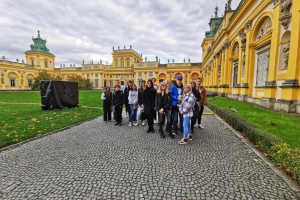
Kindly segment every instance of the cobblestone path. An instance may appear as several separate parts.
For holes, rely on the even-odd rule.
[[[0,152],[0,198],[5,200],[66,199],[162,199],[170,200],[175,199],[181,200],[186,199],[235,199],[239,200],[248,199],[274,199],[285,200],[300,199],[297,193],[293,190],[277,175],[270,169],[268,165],[245,144],[230,130],[212,115],[205,115],[203,121],[206,129],[196,129],[193,139],[188,145],[178,145],[177,142],[182,138],[178,134],[175,141],[169,138],[161,139],[156,129],[156,133],[146,133],[146,127],[128,127],[126,122],[128,118],[123,119],[123,126],[114,126],[114,122],[102,123],[102,117],[71,128],[62,132],[29,142],[14,149]]]

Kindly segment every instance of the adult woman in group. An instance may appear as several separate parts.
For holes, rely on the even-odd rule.
[[[158,90],[157,91],[155,102],[155,107],[158,112],[159,126],[160,127],[159,130],[161,138],[165,138],[163,127],[165,119],[165,116],[168,116],[169,113],[169,117],[167,120],[167,131],[169,132],[169,136],[173,139],[174,139],[174,135],[172,134],[171,125],[171,121],[169,112],[171,105],[171,99],[168,93],[170,92],[165,88],[167,88],[167,84],[164,82],[163,81],[160,85]]]
[[[148,80],[146,89],[143,93],[142,98],[144,109],[144,113],[146,117],[148,125],[147,133],[152,132],[154,133],[153,123],[153,119],[156,114],[155,107],[155,103],[156,91],[151,80]]]
[[[111,114],[112,98],[112,94],[110,90],[110,88],[111,87],[107,86],[105,87],[105,91],[102,93],[101,98],[103,101],[103,109],[104,113],[103,117],[103,121],[106,122],[111,120]]]
[[[184,93],[183,98],[181,104],[179,108],[179,112],[183,115],[183,128],[184,134],[182,140],[179,141],[179,144],[187,144],[188,140],[192,140],[191,130],[190,123],[191,118],[193,115],[193,108],[195,104],[195,97],[192,92],[192,86],[189,84],[184,87]]]
[[[129,126],[132,126],[134,120],[135,122],[136,118],[136,113],[138,105],[138,92],[137,88],[135,84],[132,84],[132,87],[130,91],[129,90],[128,100],[128,104],[130,107],[130,111]]]

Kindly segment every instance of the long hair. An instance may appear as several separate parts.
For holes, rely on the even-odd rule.
[[[110,96],[111,94],[110,88],[111,87],[107,86],[105,88],[105,94],[106,96]],[[108,91],[106,90],[109,89]]]
[[[196,88],[197,84],[196,86],[196,81],[192,81],[189,83],[194,85],[194,88]]]
[[[143,87],[147,87],[145,83],[142,83],[139,89],[139,92],[144,92],[144,91]]]
[[[169,93],[169,89],[167,87],[167,83],[166,82],[162,82],[159,86],[159,87],[157,91],[157,93],[162,93],[161,89],[163,84],[164,85],[166,86],[165,93],[168,94]]]
[[[148,80],[147,83],[146,91],[147,90],[155,90],[152,80]],[[148,84],[149,83],[151,83],[151,87],[149,89]]]

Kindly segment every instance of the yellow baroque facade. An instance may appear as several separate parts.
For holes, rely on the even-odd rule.
[[[143,57],[131,48],[133,47],[127,48],[125,46],[121,49],[120,47],[112,50],[112,64],[102,63],[102,59],[97,65],[92,62],[85,64],[83,60],[82,66],[78,67],[73,66],[67,67],[61,64],[60,68],[55,68],[55,55],[51,54],[46,46],[46,40],[41,39],[39,31],[36,38],[32,38],[34,44],[30,45],[31,50],[24,52],[27,61],[7,61],[4,56],[0,62],[0,74],[1,78],[0,85],[0,90],[30,90],[34,79],[40,70],[46,70],[52,74],[60,77],[64,80],[68,80],[69,77],[73,75],[78,75],[90,80],[93,84],[93,89],[101,89],[106,86],[114,87],[116,80],[120,80],[121,84],[125,84],[129,80],[133,80],[139,87],[142,80],[147,80],[155,77],[157,80],[162,79],[167,81],[175,78],[180,75],[184,77],[184,82],[187,83],[200,77],[200,63],[191,63],[188,61],[181,63],[175,63],[161,64],[157,56],[154,61],[147,61],[147,57],[143,63]]]
[[[209,91],[216,92],[222,95],[242,101],[258,104],[267,108],[287,112],[300,113],[300,87],[299,83],[300,73],[300,0],[242,0],[236,10],[231,10],[230,1],[227,2],[225,12],[223,17],[218,17],[216,8],[215,16],[210,19],[210,31],[207,31],[202,43],[203,56],[201,70],[205,85]]]

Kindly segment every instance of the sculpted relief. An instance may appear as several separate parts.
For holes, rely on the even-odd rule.
[[[272,29],[272,25],[271,20],[269,17],[266,17],[263,21],[259,29],[258,30],[257,36],[256,37],[256,41],[260,40],[262,38]]]

